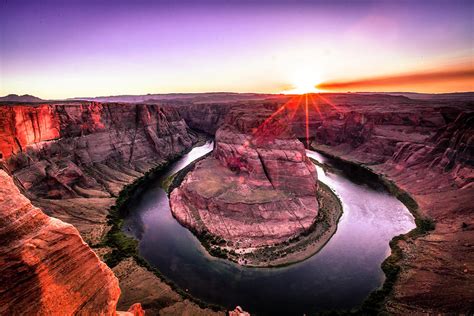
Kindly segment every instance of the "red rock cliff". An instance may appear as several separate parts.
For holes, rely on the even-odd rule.
[[[13,155],[26,149],[26,147],[34,144],[59,138],[60,127],[58,118],[55,114],[53,108],[47,105],[41,105],[36,107],[24,106],[0,107],[0,149],[1,157],[7,159]]]
[[[46,215],[19,192],[13,181],[4,171],[0,170],[0,235],[2,241],[0,245],[0,315],[70,315],[74,314],[87,315],[115,315],[115,309],[120,293],[118,282],[113,273],[84,242],[78,232],[73,226]]]
[[[170,201],[173,213],[182,224],[199,232],[207,231],[226,240],[241,249],[266,246],[282,242],[307,230],[315,222],[318,211],[318,203],[316,198],[317,180],[316,170],[306,156],[303,144],[285,131],[285,127],[265,120],[272,114],[271,110],[260,108],[256,109],[245,108],[243,109],[233,108],[224,125],[220,127],[216,134],[216,146],[212,156],[196,164],[195,170],[188,174],[181,186],[172,192]]]
[[[0,147],[3,158],[0,162],[28,197],[48,214],[72,224],[77,228],[88,243],[97,243],[104,233],[108,209],[114,202],[114,198],[124,186],[154,167],[166,161],[192,146],[196,138],[184,121],[174,109],[156,105],[134,104],[103,104],[95,102],[74,103],[42,105],[38,106],[0,106]]]
[[[165,160],[189,147],[194,140],[186,125],[175,110],[152,105],[83,103],[85,104],[65,104],[43,105],[36,107],[17,106],[1,107],[0,134],[1,138],[0,147],[4,160],[3,164],[28,193],[35,197],[51,198],[98,197],[117,194],[121,187],[117,182],[128,182],[124,177],[115,173],[119,165],[130,170],[118,170],[127,175],[133,175],[144,172],[158,163]]]

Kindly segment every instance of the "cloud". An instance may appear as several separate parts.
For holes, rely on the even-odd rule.
[[[378,76],[351,80],[339,81],[328,81],[319,84],[315,87],[321,90],[360,90],[375,89],[383,87],[403,87],[411,85],[416,86],[428,86],[445,82],[448,83],[452,83],[457,81],[462,82],[469,81],[474,83],[474,68],[470,65],[461,68],[419,72],[393,75]]]

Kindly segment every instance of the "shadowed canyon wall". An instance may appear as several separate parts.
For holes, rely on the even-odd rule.
[[[1,255],[3,276],[2,284],[14,283],[0,293],[1,310],[15,314],[28,313],[50,314],[95,313],[114,314],[120,292],[118,280],[123,293],[118,302],[119,309],[139,314],[142,308],[134,303],[145,303],[144,308],[153,316],[159,309],[168,314],[181,311],[206,312],[178,295],[154,274],[139,266],[132,258],[113,269],[119,281],[82,240],[76,229],[60,220],[74,225],[87,243],[101,256],[111,251],[99,244],[109,228],[106,217],[120,190],[152,168],[160,165],[191,148],[197,138],[174,109],[157,105],[131,104],[102,104],[94,102],[75,102],[63,104],[11,105],[0,106],[0,137],[1,167],[2,183],[16,184],[26,196],[52,218],[45,215],[14,188],[2,186],[2,218],[0,230],[4,236]],[[127,265],[127,273],[120,272]]]
[[[471,285],[474,281],[474,210],[472,204],[474,193],[474,104],[471,94],[459,95],[451,100],[434,94],[423,100],[415,100],[402,96],[347,94],[326,94],[308,96],[308,131],[313,146],[319,150],[369,168],[393,182],[412,196],[418,204],[417,209],[421,216],[431,218],[435,223],[435,229],[417,238],[410,238],[397,242],[403,253],[400,264],[401,272],[393,291],[385,305],[387,311],[397,314],[420,312],[470,312],[474,304],[474,291]],[[281,120],[287,123],[300,139],[306,138],[305,98],[288,97],[272,105],[275,112],[282,106]]]
[[[402,96],[333,94],[313,97],[309,105],[308,127],[312,145],[322,151],[365,166],[393,181],[417,200],[419,214],[434,219],[435,229],[417,238],[407,238],[396,243],[402,250],[400,275],[385,306],[387,311],[397,314],[420,312],[468,312],[474,305],[474,265],[474,215],[472,204],[474,193],[474,163],[473,100],[413,100]],[[88,245],[97,245],[108,229],[106,216],[118,193],[123,187],[152,168],[191,147],[197,138],[189,127],[212,134],[220,127],[232,106],[194,104],[178,106],[81,102],[59,104],[0,106],[0,149],[3,168],[32,203],[49,215],[74,225]],[[55,220],[37,215],[39,231],[15,230],[10,222],[24,211],[31,215],[40,211],[21,197],[16,202],[18,212],[4,212],[0,234],[7,234],[9,248],[17,249],[15,262],[29,262],[24,275],[50,281],[46,262],[44,267],[39,265],[37,258],[48,257],[38,245],[51,242],[63,242],[76,249],[104,275],[105,284],[110,284],[110,290],[103,288],[98,293],[104,293],[93,299],[86,291],[83,297],[77,297],[84,307],[100,303],[106,311],[115,297],[113,276],[109,278],[101,263],[74,233],[72,227],[63,223],[65,232],[48,232]],[[153,274],[139,266],[130,258],[113,268],[124,294],[118,302],[119,309],[126,310],[132,303],[141,302],[145,310],[155,313],[167,311],[171,314],[192,310],[194,314],[209,313],[181,298]],[[286,106],[282,111],[286,123],[301,140],[306,136],[304,99],[298,107]],[[282,97],[267,106],[274,110],[289,101],[290,97]],[[24,239],[45,232],[30,246]],[[58,263],[75,254],[58,252]],[[15,296],[2,292],[2,300],[12,301]],[[93,248],[99,255],[108,249]],[[29,306],[28,312],[40,307]],[[26,247],[24,258],[20,247]],[[4,247],[2,253],[10,251]]]
[[[155,105],[115,104],[87,103],[57,104],[34,106],[8,106],[0,107],[0,148],[3,158],[2,165],[35,204],[41,207],[49,214],[76,226],[88,243],[97,243],[103,233],[108,207],[114,203],[114,198],[124,186],[154,167],[190,148],[196,138],[175,110]]]

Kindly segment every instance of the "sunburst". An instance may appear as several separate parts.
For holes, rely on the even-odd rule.
[[[299,118],[295,116],[299,110],[304,113],[305,137],[306,148],[310,146],[310,109],[314,111],[316,115],[323,119],[323,112],[321,109],[321,105],[327,105],[337,111],[339,111],[337,107],[329,98],[322,95],[313,93],[308,93],[304,94],[291,96],[288,101],[279,107],[267,118],[266,118],[254,132],[252,136],[253,141],[257,142],[266,141],[270,141],[278,137],[286,128],[290,122],[293,122]]]

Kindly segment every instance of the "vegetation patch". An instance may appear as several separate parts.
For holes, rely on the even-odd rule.
[[[309,228],[300,234],[294,236],[283,242],[276,244],[258,248],[251,251],[242,252],[242,249],[218,236],[212,234],[204,228],[200,230],[192,228],[190,230],[198,239],[202,245],[208,252],[212,256],[229,260],[245,266],[258,267],[273,267],[284,266],[305,260],[312,256],[324,247],[336,231],[338,222],[343,213],[342,204],[337,196],[328,186],[321,182],[319,182],[317,197],[320,207],[318,214],[313,223]]]
[[[162,185],[163,189],[167,192],[168,195],[176,188],[180,186],[186,175],[193,170],[194,170],[196,163],[208,157],[212,154],[212,151],[205,155],[195,160],[182,169],[180,170],[176,173],[172,175],[171,175],[166,179],[165,180]]]
[[[153,273],[169,286],[184,299],[188,299],[202,308],[208,308],[217,311],[224,311],[224,307],[205,302],[191,295],[180,288],[175,283],[168,279],[157,269],[152,266],[142,257],[138,254],[138,240],[132,237],[126,235],[123,231],[124,218],[128,215],[130,208],[126,205],[132,198],[137,196],[146,188],[148,184],[156,180],[161,173],[190,150],[189,149],[171,157],[168,161],[157,166],[146,172],[142,177],[138,178],[132,183],[127,185],[121,190],[114,206],[110,208],[108,216],[108,223],[111,227],[100,244],[94,247],[110,247],[112,251],[104,255],[104,262],[111,268],[115,267],[123,260],[129,257],[133,257],[136,263]],[[172,187],[177,177],[175,176],[169,180],[168,189]],[[195,145],[203,145],[199,143]],[[166,183],[167,178],[163,183]]]

